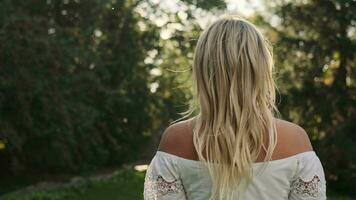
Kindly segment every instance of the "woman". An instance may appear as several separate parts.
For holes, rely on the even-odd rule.
[[[326,199],[326,183],[322,166],[310,143],[308,136],[300,126],[277,118],[278,111],[275,106],[275,86],[272,74],[273,63],[272,58],[272,53],[267,42],[254,25],[243,19],[233,16],[229,16],[216,21],[203,32],[198,41],[195,51],[192,74],[195,96],[199,106],[199,114],[192,118],[172,124],[165,130],[160,143],[159,148],[149,166],[146,175],[144,189],[144,196],[145,200],[187,199],[192,200],[225,199],[270,200],[303,199]],[[192,106],[187,112],[188,116],[196,110]]]

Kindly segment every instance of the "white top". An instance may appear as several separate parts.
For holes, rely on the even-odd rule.
[[[253,177],[251,182],[248,186],[242,199],[253,200],[326,200],[326,183],[323,168],[319,159],[314,151],[308,151],[289,157],[277,160],[269,161],[267,165],[264,163],[253,163]],[[202,162],[183,158],[175,155],[160,151],[157,151],[147,170],[144,186],[144,200],[208,200],[211,192],[211,180],[207,169]]]

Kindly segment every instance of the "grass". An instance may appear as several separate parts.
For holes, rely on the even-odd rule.
[[[111,178],[103,180],[97,180],[85,181],[74,185],[59,187],[51,189],[41,190],[29,192],[20,192],[7,194],[0,198],[0,200],[143,200],[143,185],[145,173],[141,172],[137,172],[133,170],[122,170]],[[345,196],[329,195],[327,200],[352,200],[353,198]]]
[[[113,177],[107,180],[103,180],[87,181],[73,185],[56,188],[37,191],[27,192],[19,192],[7,194],[0,198],[0,200],[139,200],[143,199],[143,192],[144,172],[137,172],[133,170],[123,170]]]

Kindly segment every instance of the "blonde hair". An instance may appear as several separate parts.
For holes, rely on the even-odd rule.
[[[253,24],[237,16],[228,16],[220,19],[209,26],[200,36],[195,50],[192,74],[194,98],[189,109],[185,113],[187,117],[199,108],[199,113],[196,117],[193,138],[195,147],[200,160],[206,164],[212,179],[212,186],[211,199],[236,199],[236,190],[238,185],[246,185],[251,178],[253,164],[263,149],[265,153],[265,161],[271,160],[273,151],[276,145],[277,139],[275,121],[275,116],[278,112],[275,105],[275,84],[273,78],[273,63],[271,47],[268,42]]]

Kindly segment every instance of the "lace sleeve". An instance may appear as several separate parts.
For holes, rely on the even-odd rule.
[[[178,200],[176,199],[185,200],[186,198],[185,191],[179,176],[176,164],[172,158],[159,156],[156,154],[152,160],[147,170],[145,178],[144,187],[144,200]]]
[[[326,184],[324,172],[322,165],[319,159],[313,151],[312,153],[306,153],[299,157],[297,163],[297,169],[294,177],[291,184],[291,189],[289,197],[290,200],[326,200]]]

